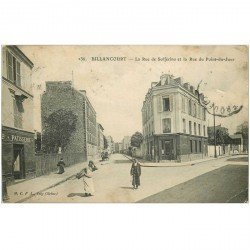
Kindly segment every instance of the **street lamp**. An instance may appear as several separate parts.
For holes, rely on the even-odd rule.
[[[215,118],[215,105],[213,105],[213,114],[214,128],[214,158],[217,158],[216,143],[216,133]]]

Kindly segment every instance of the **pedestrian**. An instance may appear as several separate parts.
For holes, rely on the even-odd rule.
[[[66,165],[63,160],[63,159],[62,157],[58,163],[57,162],[58,170],[57,174],[63,174],[65,172],[64,169],[64,168]]]
[[[132,168],[131,166],[130,174],[132,177],[132,181],[133,189],[138,189],[138,188],[140,185],[141,167],[141,164],[136,160],[138,159],[133,159]]]
[[[93,172],[99,169],[97,168],[92,160],[90,160],[88,164],[89,167],[92,171]]]
[[[75,176],[79,179],[83,178],[84,190],[84,195],[87,196],[92,196],[94,195],[94,191],[93,174],[91,169],[88,165],[88,167],[82,168],[84,169]]]

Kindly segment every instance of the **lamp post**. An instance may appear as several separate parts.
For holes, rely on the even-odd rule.
[[[216,143],[216,133],[215,118],[215,105],[213,105],[213,114],[214,128],[214,158],[217,158]]]

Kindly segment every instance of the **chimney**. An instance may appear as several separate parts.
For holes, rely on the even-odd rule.
[[[163,74],[160,78],[161,85],[165,85],[169,84],[169,75],[167,74]]]
[[[185,89],[189,90],[189,83],[184,83],[184,85],[183,85]]]
[[[181,77],[177,77],[179,78],[175,78],[175,82],[180,85],[182,85],[183,81],[183,78]]]

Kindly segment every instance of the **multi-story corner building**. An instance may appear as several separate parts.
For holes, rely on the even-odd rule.
[[[85,160],[96,158],[98,151],[98,137],[96,117],[96,113],[87,96],[85,90],[77,90],[73,88],[71,81],[50,81],[46,83],[46,91],[43,93],[41,101],[42,130],[43,134],[47,126],[46,121],[49,116],[61,110],[67,111],[71,111],[77,118],[76,127],[71,136],[69,142],[66,147],[62,148],[62,153],[67,153],[74,154],[77,161],[87,161]],[[55,153],[56,152],[60,151],[59,146],[60,145],[56,145],[59,147],[55,149]],[[48,148],[44,148],[43,147],[44,151],[48,151]],[[44,147],[43,141],[42,146]]]
[[[12,182],[16,179],[23,179],[33,177],[35,176],[35,146],[34,137],[33,114],[33,102],[32,79],[31,81],[33,64],[27,56],[16,46],[6,46],[2,48],[2,172],[3,178],[7,180],[7,182]]]
[[[103,132],[104,130],[103,126],[99,123],[97,123],[98,131],[98,156],[100,157],[102,152],[104,151],[104,136]]]
[[[202,158],[207,156],[207,128],[206,109],[199,103],[199,96],[204,99],[203,95],[198,93],[193,86],[188,83],[184,83],[181,77],[175,78],[170,75],[166,74],[161,76],[160,81],[152,83],[150,88],[147,93],[142,108],[142,119],[144,140],[143,144],[144,152],[144,158],[150,160],[159,161],[172,160],[180,162],[181,161],[188,161]]]

